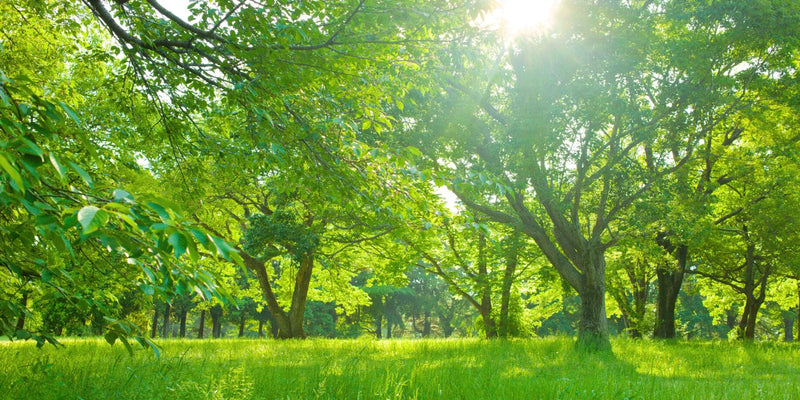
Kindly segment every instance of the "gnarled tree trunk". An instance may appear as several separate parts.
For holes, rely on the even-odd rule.
[[[585,274],[582,287],[578,288],[578,292],[581,300],[581,316],[578,326],[578,336],[582,346],[592,349],[602,349],[610,346],[605,303],[605,264],[603,258],[593,260],[594,265],[587,266],[593,270],[593,274]]]
[[[306,302],[314,265],[314,254],[305,254],[301,258],[295,281],[291,304],[288,313],[281,307],[272,289],[270,279],[264,262],[250,256],[242,251],[242,256],[246,266],[256,273],[264,300],[270,313],[274,319],[277,326],[277,338],[285,339],[292,338],[306,338],[303,326],[303,321]]]
[[[660,267],[656,269],[657,284],[658,290],[656,296],[656,317],[653,336],[660,339],[667,339],[674,338],[676,334],[675,325],[675,310],[677,301],[684,277],[688,254],[688,247],[685,245],[679,245],[675,246],[664,233],[660,233],[656,239],[657,243],[673,256],[675,262],[674,269],[667,266]]]

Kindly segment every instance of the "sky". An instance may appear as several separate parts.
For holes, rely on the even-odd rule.
[[[188,7],[189,0],[160,0],[159,3],[166,8],[179,17],[183,19],[188,21],[189,14]]]

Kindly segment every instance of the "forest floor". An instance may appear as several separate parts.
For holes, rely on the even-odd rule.
[[[0,398],[15,399],[402,399],[706,399],[800,399],[800,345],[769,342],[681,341],[671,342],[613,339],[611,354],[585,354],[576,350],[570,338],[550,338],[525,340],[491,341],[472,339],[428,340],[323,340],[287,341],[235,339],[209,340],[157,340],[161,350],[158,358],[152,350],[137,348],[131,356],[120,343],[110,347],[103,339],[64,339],[62,348],[47,346],[39,350],[31,342],[0,342]]]

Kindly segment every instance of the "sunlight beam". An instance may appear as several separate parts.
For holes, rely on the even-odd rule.
[[[493,9],[486,17],[486,22],[500,30],[505,38],[512,39],[522,36],[526,36],[540,34],[548,30],[552,22],[555,9],[559,1],[557,0],[497,0]]]

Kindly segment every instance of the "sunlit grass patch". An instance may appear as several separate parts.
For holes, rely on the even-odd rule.
[[[585,354],[577,352],[571,340],[566,338],[490,341],[474,339],[452,340],[313,340],[297,341],[250,340],[167,340],[158,342],[162,349],[160,358],[143,349],[131,356],[120,346],[111,347],[99,339],[64,340],[65,347],[37,349],[30,343],[8,343],[0,347],[0,387],[6,388],[2,396],[10,398],[244,399],[249,398],[284,399],[311,399],[404,398],[437,399],[554,398],[665,399],[794,398],[800,391],[800,346],[780,343],[669,342],[614,340],[612,353]]]

